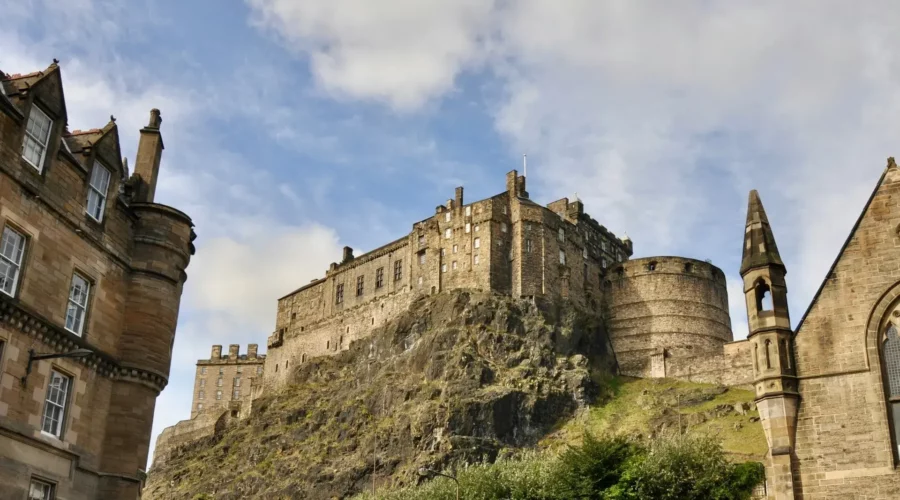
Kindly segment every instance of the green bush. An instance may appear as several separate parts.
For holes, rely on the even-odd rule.
[[[455,473],[460,486],[460,498],[468,500],[557,500],[580,499],[622,500],[748,500],[753,489],[764,477],[763,466],[757,463],[733,464],[727,460],[718,442],[708,437],[679,436],[656,440],[649,447],[623,438],[586,436],[582,444],[571,448],[559,456],[529,453],[515,459],[503,459],[491,464],[466,465]],[[456,484],[450,479],[438,477],[419,486],[390,492],[379,492],[378,498],[385,500],[452,500],[456,498]],[[357,500],[372,500],[370,492],[357,496]]]

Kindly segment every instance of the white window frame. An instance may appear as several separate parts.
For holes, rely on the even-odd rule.
[[[441,271],[442,273],[446,273],[448,268],[446,263],[443,263],[441,267]]]
[[[42,413],[41,426],[41,433],[61,439],[63,434],[69,401],[69,394],[73,378],[52,368],[50,375]]]
[[[470,233],[471,231],[471,223],[466,223],[465,226],[465,233]]]
[[[560,250],[559,253],[559,261],[561,265],[565,265],[566,263],[566,254],[564,250]]]
[[[241,395],[241,390],[239,389],[233,389],[232,398],[232,400],[236,400],[240,399]]]
[[[507,226],[505,222],[501,222],[501,232],[506,233],[507,231]]]
[[[446,255],[446,249],[441,247],[440,254],[442,257]]]
[[[453,270],[457,270],[457,261],[452,261],[451,265],[451,269]]]
[[[222,398],[222,390],[217,390],[216,393],[216,400],[221,400]]]
[[[452,253],[455,254],[458,252],[458,245],[456,244],[455,243],[452,247]]]
[[[525,249],[526,253],[531,253],[532,251],[532,242],[530,239],[526,239],[525,242]]]
[[[445,230],[445,239],[451,239],[452,237],[453,232],[452,228],[448,228],[446,229]]]
[[[474,241],[473,248],[477,249],[480,248],[480,238],[475,238]]]
[[[471,206],[466,206],[465,209],[465,216],[471,216]]]
[[[44,480],[38,478],[32,477],[30,481],[27,500],[53,500],[55,496],[56,485],[54,483]],[[35,491],[35,487],[37,487],[39,491]]]
[[[99,160],[95,160],[89,181],[89,186],[85,209],[89,216],[98,222],[102,222],[104,216],[110,181],[112,176],[111,170],[104,166]],[[105,179],[96,179],[95,176],[100,172],[106,173]],[[92,211],[91,207],[92,199],[98,199],[96,208]]]
[[[588,251],[586,245],[583,249],[582,255],[584,259],[587,259],[588,257]]]
[[[0,287],[0,291],[11,297],[15,297],[22,265],[27,244],[27,239],[25,235],[7,225],[3,230],[2,236],[0,236],[0,269],[3,269],[2,273],[7,280],[8,288],[4,287]],[[14,244],[10,243],[7,238],[12,236],[19,237],[18,243]]]
[[[203,409],[203,403],[198,403],[197,406],[197,411],[202,411]]]
[[[564,228],[559,228],[558,233],[558,240],[561,242],[565,242],[565,232]]]
[[[480,224],[475,224],[474,226],[474,230],[475,232],[479,232],[480,230]]]
[[[79,336],[83,335],[84,326],[85,322],[90,294],[91,285],[90,281],[78,273],[73,273],[67,305],[65,329]],[[81,285],[84,289],[81,302],[75,297],[76,291],[76,285]]]
[[[49,115],[36,105],[32,105],[28,120],[25,127],[25,135],[23,142],[21,156],[28,163],[38,170],[38,172],[42,172],[49,144],[49,139],[52,132],[53,122]],[[45,137],[42,139],[35,134],[32,130],[32,124],[35,123],[36,116],[46,119],[47,127]],[[33,142],[40,150],[38,164],[33,163],[25,154],[25,149],[29,143],[29,141]]]

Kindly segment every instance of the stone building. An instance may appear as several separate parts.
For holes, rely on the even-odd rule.
[[[218,412],[227,409],[237,414],[241,411],[243,403],[250,400],[251,393],[257,379],[261,380],[266,355],[257,355],[258,344],[249,344],[247,354],[239,354],[239,345],[231,344],[227,354],[222,356],[222,345],[213,345],[210,359],[197,361],[191,416],[193,418],[203,411]]]
[[[324,276],[279,299],[275,333],[269,337],[265,373],[266,385],[283,383],[290,368],[312,357],[336,353],[408,307],[417,296],[461,288],[490,290],[519,297],[554,295],[566,297],[588,309],[599,310],[606,270],[628,259],[633,252],[631,240],[618,238],[585,213],[582,201],[564,199],[542,206],[530,200],[524,177],[513,171],[507,174],[505,191],[492,197],[466,204],[462,187],[457,188],[454,198],[437,207],[433,216],[414,224],[410,234],[365,254],[354,257],[352,249],[346,248],[341,262],[331,264]]]
[[[768,442],[767,472],[769,499],[900,499],[900,379],[900,171],[892,157],[836,259],[796,329],[792,331],[787,301],[787,270],[779,254],[769,220],[756,191],[750,194],[742,267],[750,331],[752,370],[761,420]]]
[[[160,112],[152,109],[148,125],[141,130],[134,174],[130,175],[120,150],[118,130],[114,118],[100,128],[84,131],[69,131],[61,72],[56,62],[44,70],[25,75],[0,73],[0,498],[138,499],[148,452],[155,400],[167,382],[180,300],[195,236],[190,218],[179,210],[153,202],[163,147]]]

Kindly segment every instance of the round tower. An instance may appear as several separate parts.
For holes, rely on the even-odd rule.
[[[621,374],[640,377],[665,377],[667,360],[723,353],[723,345],[733,340],[730,319],[725,275],[719,268],[707,262],[681,257],[650,257],[627,261],[610,272],[610,336]]]

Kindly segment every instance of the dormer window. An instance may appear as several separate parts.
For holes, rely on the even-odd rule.
[[[87,213],[98,222],[102,221],[105,209],[107,194],[111,175],[110,171],[99,162],[95,160],[91,175],[87,200]]]
[[[26,127],[22,153],[23,158],[40,172],[41,172],[48,146],[52,123],[48,115],[41,110],[36,106],[32,106]]]

